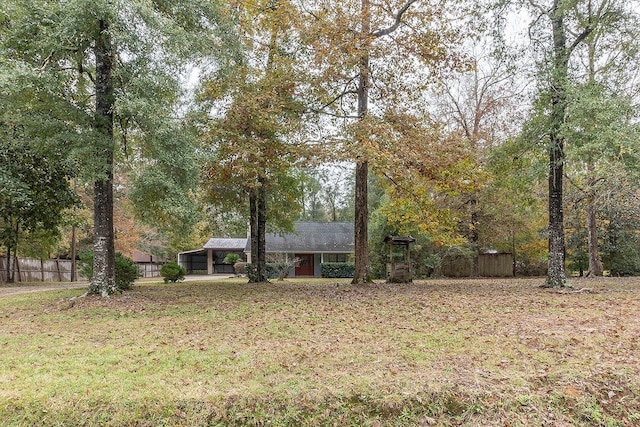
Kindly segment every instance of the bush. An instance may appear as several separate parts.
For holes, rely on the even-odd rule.
[[[234,264],[241,261],[241,257],[238,254],[234,253],[228,253],[225,257],[223,261],[223,263],[228,264]]]
[[[266,273],[267,279],[280,278],[284,278],[287,274],[290,267],[290,263],[279,262],[277,263],[266,263]],[[250,281],[255,281],[257,275],[254,267],[250,262],[245,264],[246,273]]]
[[[121,291],[131,289],[135,280],[140,276],[138,266],[130,259],[124,256],[120,253],[116,251],[115,258],[115,286]],[[91,280],[93,276],[93,262],[94,256],[93,252],[86,252],[80,255],[80,274]]]
[[[355,267],[353,263],[334,263],[321,263],[321,274],[323,278],[353,278],[355,271]]]
[[[184,280],[184,278],[187,272],[185,268],[181,266],[175,261],[172,261],[162,266],[160,273],[163,278],[164,283],[172,282],[173,283]]]
[[[239,275],[243,275],[246,274],[247,271],[245,262],[235,262],[233,266],[235,274]]]

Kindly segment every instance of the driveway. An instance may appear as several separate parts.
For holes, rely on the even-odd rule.
[[[72,283],[49,285],[45,284],[41,285],[0,284],[0,298],[10,296],[24,294],[41,292],[54,290],[69,289],[78,289],[87,287],[89,283],[75,282],[77,283]]]
[[[0,284],[0,298],[15,295],[65,289],[79,289],[88,287],[88,282],[76,282],[74,283],[58,283],[49,285],[45,284],[34,285],[32,284]],[[189,275],[185,277],[185,281],[191,282],[196,281],[217,280],[229,278],[231,276],[227,274],[225,275]],[[156,278],[152,278],[140,279],[141,282],[162,282],[161,276]]]

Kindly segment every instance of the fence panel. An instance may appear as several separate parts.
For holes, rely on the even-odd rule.
[[[513,255],[509,253],[498,253],[496,254],[480,254],[478,257],[478,275],[484,277],[508,277],[513,276]]]
[[[160,277],[160,271],[163,264],[150,264],[146,263],[144,264],[138,264],[138,266],[140,277],[147,278]]]
[[[71,278],[72,264],[71,260],[59,259],[54,259],[44,260],[29,258],[18,258],[14,275],[15,282],[40,282],[44,281],[63,282],[70,282]],[[140,277],[149,278],[160,277],[161,264],[140,263],[138,266]],[[0,257],[0,283],[7,283],[6,261],[6,257]],[[76,274],[77,280],[86,281],[87,278]]]
[[[43,260],[31,258],[18,258],[15,265],[14,280],[16,283],[21,282],[47,282],[51,281],[56,282],[71,282],[72,261],[63,259],[53,259]],[[7,282],[7,276],[6,265],[7,261],[6,257],[0,257],[0,282]],[[88,280],[84,277],[77,275],[77,280]]]

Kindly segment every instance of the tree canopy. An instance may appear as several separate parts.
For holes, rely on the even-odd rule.
[[[494,2],[328,0],[186,1],[101,0],[90,5],[83,1],[7,0],[0,11],[0,119],[3,148],[2,190],[3,242],[15,254],[17,229],[52,246],[63,221],[61,212],[72,204],[71,177],[77,193],[91,192],[81,200],[93,210],[94,274],[89,292],[105,295],[115,292],[113,262],[117,238],[121,247],[138,247],[145,236],[154,236],[148,246],[168,245],[173,253],[201,243],[207,233],[244,236],[248,222],[256,281],[265,281],[265,231],[292,230],[293,220],[355,221],[355,283],[366,283],[380,273],[379,232],[415,234],[422,249],[420,271],[438,274],[435,259],[454,252],[472,258],[488,250],[516,252],[515,270],[548,274],[547,286],[566,286],[568,267],[590,275],[637,271],[631,249],[640,221],[631,207],[640,187],[638,148],[638,10],[623,0],[505,0]],[[55,204],[30,212],[54,194],[62,195]],[[336,173],[346,163],[348,173]]]
[[[165,153],[174,139],[183,133],[175,123],[178,116],[177,106],[182,90],[179,77],[187,60],[221,57],[222,47],[233,47],[232,31],[219,31],[225,24],[227,16],[217,2],[100,1],[89,4],[83,1],[56,2],[12,0],[6,3],[1,43],[3,76],[10,76],[15,83],[8,87],[8,95],[13,101],[11,115],[27,116],[28,125],[41,131],[48,126],[58,126],[46,143],[65,147],[78,166],[80,176],[94,184],[94,272],[90,292],[106,295],[115,291],[114,278],[113,185],[114,167],[122,156],[132,155],[138,158],[155,158],[160,165],[168,163],[159,153]],[[154,177],[181,189],[195,181],[184,176],[193,176],[192,153],[183,150],[178,161],[171,161],[171,168],[154,168]],[[187,191],[152,192],[136,199],[149,204],[149,196],[172,197],[175,205]],[[157,204],[153,212],[154,217],[175,214],[164,204]],[[151,166],[156,162],[152,161],[140,164]]]

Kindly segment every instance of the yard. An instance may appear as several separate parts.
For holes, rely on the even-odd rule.
[[[357,287],[340,280],[292,280],[265,285],[247,285],[243,279],[175,284],[145,283],[124,294],[107,298],[76,298],[83,290],[69,289],[0,297],[0,426],[61,425],[116,426],[207,425],[543,425],[556,426],[583,425],[630,426],[640,424],[640,278],[573,280],[574,290],[541,290],[542,279],[433,280],[404,285],[377,284]]]

